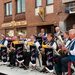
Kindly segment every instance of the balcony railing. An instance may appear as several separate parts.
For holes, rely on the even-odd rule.
[[[65,3],[74,2],[75,0],[62,0],[62,3]]]

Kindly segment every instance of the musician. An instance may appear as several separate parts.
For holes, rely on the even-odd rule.
[[[75,29],[70,29],[69,32],[69,36],[71,40],[71,41],[68,46],[69,47],[64,47],[63,45],[62,50],[66,50],[69,54],[65,57],[64,57],[60,60],[61,64],[61,66],[63,66],[67,72],[68,70],[68,62],[69,62],[73,61],[71,62],[75,61]],[[60,67],[59,72],[58,71],[57,75],[62,75],[61,68],[63,67]],[[75,72],[74,71],[71,67],[71,75]],[[67,75],[68,75],[68,74],[67,73]]]
[[[62,64],[61,64],[61,60],[63,57],[66,57],[68,55],[67,52],[65,51],[65,54],[58,57],[58,60],[57,60],[57,70],[59,71],[57,72],[59,74],[61,75],[62,72],[62,69],[61,68],[62,66],[61,66]],[[68,31],[64,32],[64,37],[65,39],[63,43],[66,48],[69,44],[71,41],[69,37],[69,32]],[[58,72],[59,72],[59,73]],[[61,73],[60,73],[61,72]]]
[[[41,31],[42,32],[37,35],[44,37],[47,37],[47,33],[45,33],[45,31],[42,27]]]
[[[56,27],[55,29],[56,33],[54,35],[55,41],[57,41],[58,46],[62,45],[63,39],[64,41],[63,34],[60,30],[59,27]]]
[[[39,50],[40,45],[38,41],[37,43],[35,36],[33,35],[31,35],[30,38],[30,42],[34,43],[37,47]],[[39,55],[37,51],[35,55],[37,57]],[[30,46],[28,45],[29,50],[30,48]],[[36,66],[31,67],[34,68]],[[30,63],[32,64],[31,61]]]
[[[57,45],[55,41],[54,43],[53,36],[50,32],[48,35],[47,33],[47,41],[43,44],[45,45],[49,45],[54,47],[54,49],[57,49]],[[45,58],[45,54],[46,53],[42,54],[42,65],[44,65],[44,68],[39,72],[46,72],[46,68],[45,70],[46,65],[45,60],[46,62]],[[45,50],[43,47],[42,49],[43,53]]]
[[[29,49],[26,49],[26,48],[23,50],[23,56],[24,56],[24,65],[26,65],[24,66],[22,65],[20,68],[24,68],[24,70],[27,70],[29,68],[29,62],[30,62],[30,50]],[[26,42],[24,43],[26,45],[27,48],[29,48],[27,47],[27,39],[25,35],[22,35],[22,41]],[[25,67],[26,66],[26,67]]]
[[[15,36],[14,39],[16,40],[11,43],[10,49],[11,51],[9,54],[9,59],[10,65],[9,63],[8,67],[15,66],[15,58],[16,60],[15,55],[16,54],[15,47],[15,41],[17,41],[19,42],[20,36]]]
[[[7,48],[8,42],[7,40],[6,40],[4,35],[2,33],[0,36],[0,40],[1,40],[0,44],[6,46]]]
[[[24,41],[27,45],[27,40],[26,35],[23,34],[22,37],[22,41]]]
[[[73,26],[73,29],[75,29],[75,23]]]
[[[3,46],[7,47],[8,43],[8,42],[5,38],[5,37],[2,33],[0,36],[0,45],[4,45]],[[0,51],[0,60],[1,58],[1,49]]]
[[[6,39],[10,39],[10,38],[8,34],[6,34]]]

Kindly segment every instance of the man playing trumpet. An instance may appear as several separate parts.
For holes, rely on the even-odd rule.
[[[41,31],[42,32],[37,35],[44,37],[47,37],[47,33],[45,33],[45,31],[42,27]]]

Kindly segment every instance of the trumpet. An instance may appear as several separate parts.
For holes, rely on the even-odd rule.
[[[44,36],[43,33],[39,33],[38,35],[40,36]]]

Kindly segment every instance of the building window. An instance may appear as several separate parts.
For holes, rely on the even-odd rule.
[[[5,9],[6,12],[6,16],[8,16],[12,15],[12,2],[8,2],[10,3],[6,3],[5,5],[6,11]]]
[[[42,1],[40,0],[36,0],[36,7],[38,7],[42,6]]]
[[[47,5],[53,4],[53,0],[47,0]]]
[[[25,12],[25,0],[17,0],[17,13],[21,13]]]

